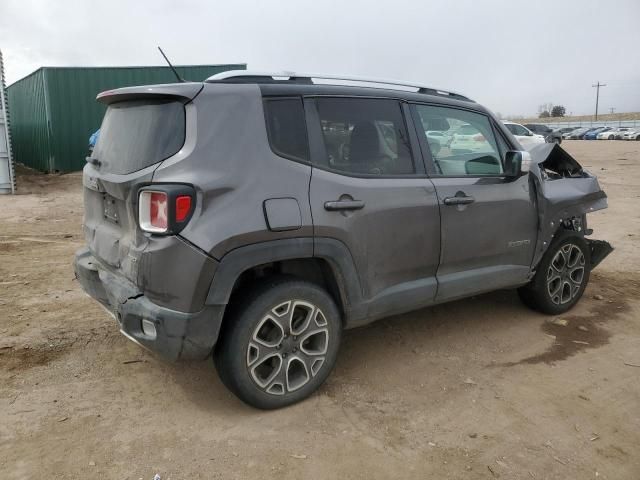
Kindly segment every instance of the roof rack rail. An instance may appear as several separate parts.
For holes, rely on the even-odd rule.
[[[232,83],[255,82],[264,82],[265,80],[270,83],[287,82],[306,84],[314,84],[313,79],[343,82],[351,82],[369,84],[369,88],[379,88],[402,87],[405,89],[416,89],[418,93],[424,94],[446,96],[455,99],[466,101],[474,101],[467,97],[458,93],[411,82],[367,77],[340,75],[334,75],[294,72],[290,71],[271,72],[244,70],[231,70],[216,74],[206,79],[207,83]]]

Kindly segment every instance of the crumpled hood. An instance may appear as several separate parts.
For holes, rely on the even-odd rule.
[[[539,224],[538,238],[532,266],[537,265],[550,243],[561,222],[569,221],[573,218],[581,218],[588,213],[607,208],[607,196],[600,186],[596,177],[587,171],[567,152],[556,144],[541,144],[536,146],[529,151],[531,156],[530,175],[531,186],[535,191],[538,204]]]

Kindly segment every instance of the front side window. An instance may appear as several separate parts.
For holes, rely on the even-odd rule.
[[[437,175],[456,176],[499,175],[503,173],[501,150],[505,150],[506,146],[503,140],[499,149],[489,118],[481,114],[453,108],[422,105],[414,105],[422,128],[418,128],[419,133],[428,145]]]
[[[279,155],[288,158],[301,161],[308,161],[309,157],[309,152],[304,111],[301,98],[266,99],[264,104],[268,135],[272,150]]]
[[[322,98],[316,100],[326,154],[325,165],[329,169],[356,175],[407,175],[415,172],[410,150],[408,138],[400,103],[394,100],[380,99]]]

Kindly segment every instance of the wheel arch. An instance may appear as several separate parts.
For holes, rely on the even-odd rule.
[[[364,315],[360,283],[352,257],[347,247],[338,240],[326,238],[310,238],[304,237],[263,242],[234,249],[221,259],[208,292],[206,300],[206,305],[229,305],[237,294],[266,276],[273,275],[287,275],[317,284],[325,288],[335,301],[343,317],[343,323],[347,326],[355,319]]]
[[[557,239],[561,237],[566,233],[572,233],[584,237],[587,226],[586,214],[576,215],[566,217],[554,224],[555,228],[550,231],[549,236],[549,240],[545,242],[541,245],[541,250],[538,254],[535,262],[532,266],[532,271],[535,272],[539,264]]]

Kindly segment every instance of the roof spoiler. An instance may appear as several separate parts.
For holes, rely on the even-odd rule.
[[[181,83],[125,87],[101,92],[97,95],[96,100],[107,105],[113,103],[128,100],[148,98],[151,99],[170,98],[179,99],[185,103],[191,101],[203,88],[203,84],[199,82],[190,82],[186,83]]]

